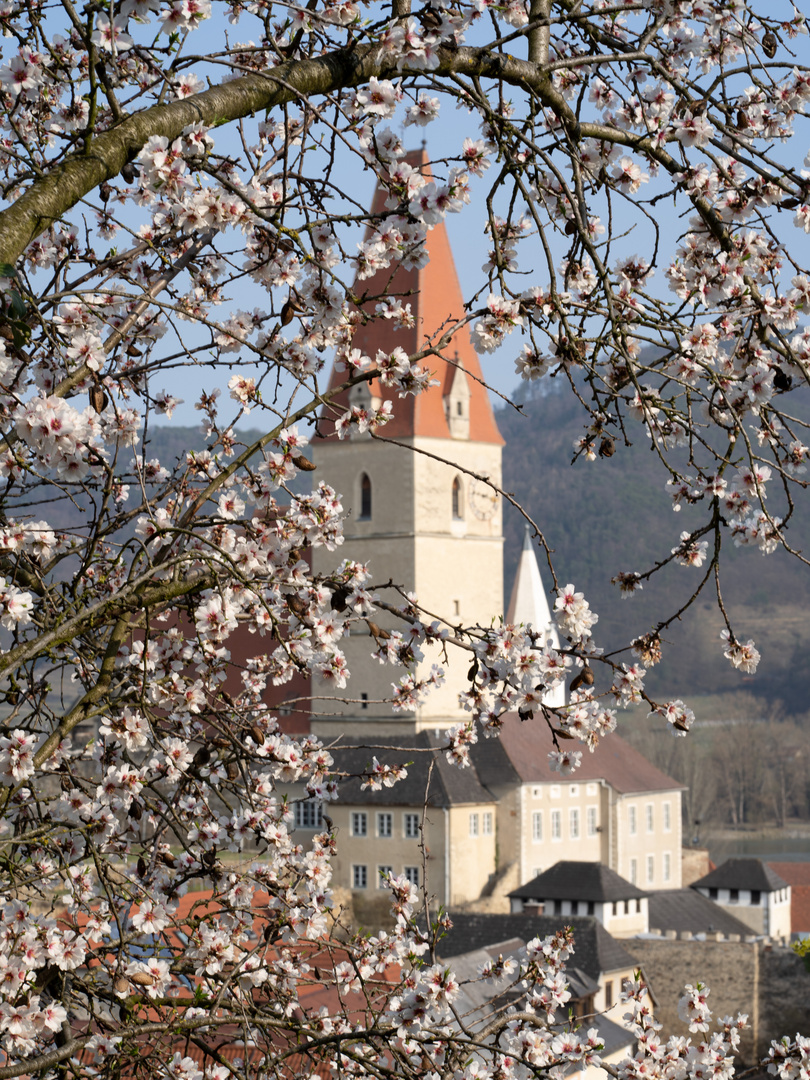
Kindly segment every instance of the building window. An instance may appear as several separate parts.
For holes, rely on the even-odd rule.
[[[638,870],[637,863],[637,859],[630,859],[629,868],[629,879],[632,884],[637,884]]]
[[[454,520],[460,520],[463,516],[463,511],[462,488],[460,479],[457,477],[453,479],[452,492],[452,516]]]
[[[366,865],[353,865],[352,870],[352,887],[355,889],[366,889],[368,884],[368,874]]]
[[[382,865],[377,867],[378,873],[378,888],[383,889],[387,886],[387,876],[393,872],[393,867],[386,865]]]
[[[648,855],[646,859],[646,878],[647,884],[652,884],[654,880],[654,855]]]
[[[365,711],[368,707],[368,694],[365,692],[361,692],[360,699],[361,697],[361,709]]]
[[[761,890],[752,890],[751,895],[751,901],[752,905],[759,906],[761,901]]]
[[[718,898],[718,889],[715,887],[709,887],[709,898],[716,901]]]
[[[393,836],[393,815],[389,812],[377,813],[377,833],[378,837],[389,838]]]
[[[404,834],[406,838],[415,839],[419,838],[419,831],[420,819],[419,814],[413,813],[404,813]]]
[[[562,839],[562,828],[561,821],[562,815],[560,810],[551,810],[551,839],[557,841]]]
[[[578,808],[571,808],[569,812],[569,839],[575,840],[580,838],[580,813]]]
[[[579,797],[579,784],[570,784],[569,787],[569,795],[572,797]]]
[[[630,835],[636,835],[637,831],[637,819],[636,808],[633,804],[628,807],[628,830]]]
[[[369,520],[372,515],[372,487],[370,477],[363,472],[360,483],[360,511],[359,518],[362,520]]]
[[[664,802],[662,807],[663,813],[663,828],[665,832],[671,831],[671,806],[670,802]]]
[[[488,836],[493,834],[493,812],[484,812],[482,815],[482,835]]]
[[[654,804],[648,803],[645,808],[646,816],[646,829],[648,833],[654,833]]]
[[[469,833],[470,837],[477,837],[479,834],[479,817],[478,813],[469,813]]]
[[[532,838],[533,842],[540,842],[543,840],[542,817],[542,811],[535,811],[532,815]]]
[[[605,1008],[606,1010],[611,1008],[613,1004],[613,981],[606,981],[605,986]]]
[[[543,790],[541,786],[536,786],[532,788],[532,798],[542,798]]]
[[[597,835],[597,822],[598,818],[597,813],[597,807],[593,806],[587,808],[587,835],[590,837]]]
[[[671,854],[667,852],[663,854],[663,878],[665,882],[669,882],[671,879]]]
[[[552,785],[550,788],[550,794],[551,798],[561,798],[561,789],[560,785]]]
[[[301,829],[307,829],[314,830],[320,828],[322,824],[322,806],[319,800],[312,799],[295,803],[295,827]]]
[[[351,817],[351,835],[358,837],[365,837],[368,833],[368,820],[366,812],[352,812]]]
[[[739,889],[729,889],[729,903],[737,903],[739,900]]]
[[[418,887],[419,885],[419,866],[404,866],[404,875],[407,881],[411,884]]]

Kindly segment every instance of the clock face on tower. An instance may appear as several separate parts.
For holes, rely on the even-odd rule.
[[[485,483],[474,478],[470,483],[469,496],[469,504],[474,515],[481,520],[489,520],[494,516],[497,508],[498,496],[496,492]]]

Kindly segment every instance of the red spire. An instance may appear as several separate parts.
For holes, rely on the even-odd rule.
[[[388,295],[410,304],[416,322],[412,329],[394,329],[389,321],[380,319],[358,328],[352,345],[373,360],[378,350],[389,352],[399,345],[410,355],[417,352],[441,327],[464,316],[462,294],[445,225],[441,222],[428,233],[426,244],[429,260],[423,269],[406,270],[401,267],[380,271],[372,277],[356,283],[355,292],[379,295],[388,287]],[[479,361],[465,327],[456,332],[443,353],[451,363],[434,356],[423,362],[438,381],[438,385],[421,394],[400,399],[396,392],[372,382],[371,391],[376,398],[392,400],[394,418],[380,430],[383,435],[398,438],[414,436],[451,437],[445,413],[444,397],[449,393],[459,364],[464,367],[470,392],[469,408],[470,412],[469,440],[500,444],[504,442],[497,427],[487,391],[480,381],[483,377]],[[430,178],[431,172],[424,149],[407,154],[405,161]],[[386,191],[378,185],[372,204],[372,213],[383,213]],[[334,419],[336,404],[342,410],[348,406],[346,393],[337,396],[326,415]],[[332,369],[329,388],[333,389],[344,381],[345,373]],[[332,428],[322,424],[323,435]]]

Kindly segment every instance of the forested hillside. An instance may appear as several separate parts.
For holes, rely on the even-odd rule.
[[[694,527],[704,507],[687,507],[675,514],[665,486],[666,476],[642,432],[630,448],[617,440],[615,455],[590,462],[582,458],[572,465],[574,440],[583,435],[581,406],[569,395],[554,393],[527,397],[520,412],[502,407],[496,417],[507,444],[504,455],[504,487],[516,496],[542,528],[552,548],[561,584],[571,581],[584,592],[601,619],[597,628],[601,645],[608,646],[648,630],[663,609],[675,612],[704,571],[672,564],[631,598],[623,599],[609,579],[620,570],[642,572],[671,552],[683,530]],[[691,607],[680,624],[666,633],[663,662],[649,674],[648,686],[654,694],[708,694],[744,688],[762,698],[762,716],[770,714],[777,699],[788,713],[806,713],[810,684],[808,605],[810,601],[810,569],[780,550],[766,557],[755,548],[735,548],[729,535],[724,545],[723,597],[739,638],[754,638],[763,658],[756,676],[743,676],[723,658],[719,635],[723,625],[711,590]],[[515,510],[505,509],[507,590],[511,582],[524,527]],[[801,496],[787,531],[794,548],[803,549],[810,534],[810,504]],[[786,514],[775,480],[768,508],[777,516]]]
[[[497,421],[507,443],[504,452],[504,487],[515,495],[541,527],[555,552],[555,564],[563,585],[570,580],[585,593],[601,618],[597,628],[600,642],[606,648],[646,631],[662,610],[676,610],[703,571],[672,564],[628,600],[609,581],[618,570],[642,571],[671,550],[683,529],[690,528],[701,508],[686,507],[674,514],[660,465],[643,437],[630,447],[617,442],[614,457],[572,463],[574,441],[582,434],[582,409],[571,396],[554,393],[527,397],[519,412],[510,407],[497,410]],[[723,658],[720,640],[721,621],[710,591],[689,610],[681,623],[666,634],[663,660],[647,680],[653,695],[703,695],[744,689],[760,698],[762,717],[778,711],[799,715],[807,712],[810,695],[810,569],[780,551],[764,558],[757,549],[736,549],[729,536],[724,553],[723,595],[740,638],[753,637],[764,658],[755,677],[741,675]],[[199,427],[166,426],[152,428],[144,456],[170,462],[206,445]],[[507,600],[523,535],[523,520],[508,506],[505,512],[505,576]],[[788,530],[795,547],[802,549],[810,533],[810,499],[800,499]],[[63,526],[76,523],[76,509],[65,500]],[[248,442],[254,432],[243,431],[239,438]],[[773,512],[782,513],[775,491]]]

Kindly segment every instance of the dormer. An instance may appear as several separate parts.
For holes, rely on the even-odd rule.
[[[456,356],[456,364],[449,392],[444,399],[445,413],[451,438],[468,440],[470,436],[470,406],[471,392],[468,378],[463,367]]]
[[[356,407],[367,411],[380,408],[381,399],[372,394],[371,388],[368,382],[362,382],[356,384],[350,388],[348,396],[348,403],[350,407]],[[352,429],[352,437],[357,439],[358,435],[356,429]],[[358,437],[370,438],[370,435],[366,434]]]

